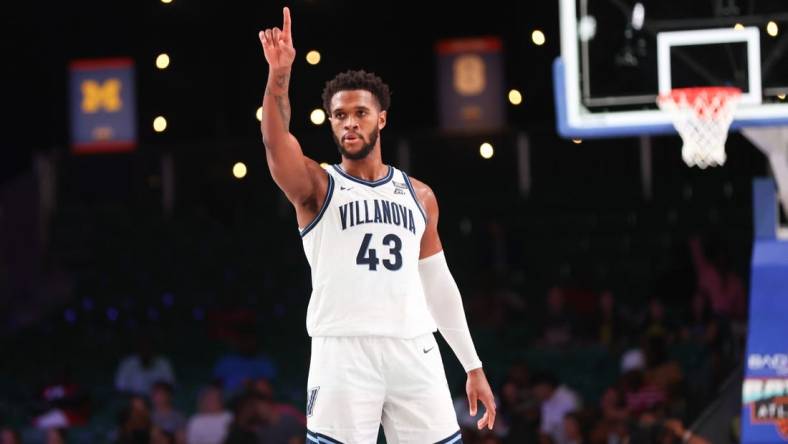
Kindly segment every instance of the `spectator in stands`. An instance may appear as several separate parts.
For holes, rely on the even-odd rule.
[[[632,349],[623,354],[621,361],[621,376],[615,385],[607,389],[603,395],[600,402],[604,420],[608,422],[608,426],[617,434],[620,434],[619,426],[633,418],[637,418],[641,413],[665,402],[667,396],[660,388],[645,382],[644,377],[644,371],[646,367],[646,356],[640,349]]]
[[[530,443],[537,442],[539,425],[540,403],[535,397],[530,382],[530,372],[528,366],[525,362],[520,361],[515,363],[508,369],[505,382],[497,392],[500,398],[495,428],[498,428],[498,421],[507,426],[507,433],[501,435],[506,443]],[[454,403],[459,417],[468,412],[467,401],[460,399],[467,402]]]
[[[65,365],[55,371],[55,376],[51,377],[49,382],[41,389],[39,396],[44,412],[33,419],[33,424],[40,429],[61,428],[83,425],[87,423],[90,415],[89,397],[87,391],[73,381],[70,375],[70,369]]]
[[[177,440],[175,435],[171,433],[165,431],[158,427],[154,426],[151,431],[150,444],[177,444]]]
[[[122,392],[145,396],[149,394],[154,383],[158,381],[162,381],[175,385],[175,376],[171,364],[166,357],[153,354],[152,338],[145,336],[139,339],[136,352],[123,359],[117,369],[115,381],[116,389]]]
[[[559,383],[557,378],[553,375],[545,371],[534,376],[533,381],[533,391],[535,396],[539,401],[541,405],[541,419],[540,430],[542,437],[542,442],[546,439],[552,440],[553,443],[566,443],[565,439],[563,423],[564,418],[567,413],[577,410],[580,406],[580,398],[575,392],[565,385]]]
[[[619,312],[616,303],[614,295],[610,290],[606,289],[599,294],[598,305],[596,314],[591,333],[592,337],[600,344],[604,346],[612,352],[616,352],[623,341],[626,329],[624,323],[623,318]]]
[[[661,336],[653,336],[646,339],[645,355],[646,359],[645,382],[655,386],[669,396],[676,395],[680,392],[680,386],[683,381],[684,376],[681,367],[677,361],[669,357],[665,338]]]
[[[586,437],[587,433],[584,429],[584,425],[579,414],[576,412],[570,412],[565,415],[563,421],[564,435],[564,441],[561,443],[556,442],[553,444],[583,444],[589,442]]]
[[[144,398],[140,396],[132,396],[120,414],[116,442],[118,444],[148,444],[150,440],[150,432],[152,425],[150,417],[150,411]]]
[[[511,382],[507,382],[496,392],[501,398],[496,397],[497,413],[495,428],[499,428],[499,423],[504,430],[502,437],[508,437],[512,435],[511,426],[515,423],[524,423],[522,416],[522,411],[521,394],[516,385]],[[456,397],[454,406],[459,418],[463,411],[467,410],[463,405],[460,397]],[[472,427],[472,424],[467,424],[469,421],[465,419],[467,425]]]
[[[237,343],[238,353],[227,353],[219,359],[214,368],[214,375],[222,384],[225,391],[231,394],[244,390],[257,378],[273,379],[276,375],[276,368],[272,360],[259,350],[259,344],[255,333],[250,327],[239,333]]]
[[[649,337],[660,336],[666,338],[667,341],[671,341],[676,330],[675,326],[668,316],[663,302],[658,296],[652,296],[648,302],[645,320],[643,324],[644,327],[642,331],[644,336]]]
[[[644,413],[648,411],[664,405],[667,400],[667,394],[663,388],[648,381],[646,377],[643,369],[634,369],[627,372],[623,375],[622,391],[624,396],[625,405],[628,419],[636,418]]]
[[[191,417],[188,423],[187,430],[187,444],[222,444],[227,435],[230,424],[232,421],[232,413],[224,409],[221,389],[217,386],[212,385],[207,387],[202,390],[199,396],[198,407],[198,413]]]
[[[689,239],[689,246],[697,277],[697,291],[710,301],[713,312],[720,316],[731,319],[744,319],[746,312],[746,292],[742,278],[734,270],[724,246],[721,242],[708,242],[705,251],[698,236]]]
[[[543,317],[541,341],[543,345],[560,347],[569,345],[573,338],[573,327],[575,320],[567,308],[565,302],[565,297],[563,289],[555,285],[548,291],[546,312]]]
[[[303,444],[306,434],[306,427],[295,416],[288,414],[283,414],[271,397],[267,395],[258,394],[257,410],[258,414],[261,419],[261,425],[257,431],[258,442],[261,444],[267,443],[296,444]]]
[[[260,401],[261,395],[251,392],[245,392],[236,400],[233,416],[233,420],[228,431],[228,435],[224,444],[258,444],[258,439],[257,432],[262,423],[262,419],[259,414],[257,406]]]
[[[270,397],[254,391],[248,391],[240,396],[236,405],[235,415],[225,444],[303,444],[306,434],[306,428],[293,416],[280,413],[276,408]]]
[[[693,343],[700,346],[708,346],[714,349],[718,344],[720,336],[720,327],[718,322],[713,316],[708,299],[699,292],[695,292],[690,301],[688,313],[685,320],[682,325],[681,331],[682,339]]]
[[[664,406],[657,406],[642,413],[637,420],[630,423],[628,436],[629,442],[636,443],[675,444],[710,444],[706,439],[691,432],[686,430],[681,421],[674,418],[666,417]]]
[[[12,428],[8,427],[3,427],[5,428],[0,428],[0,444],[22,444],[20,436],[18,432]]]
[[[623,420],[617,420],[605,419],[603,418],[594,425],[589,437],[590,442],[596,444],[620,444],[627,443],[629,438],[628,425],[627,421]]]
[[[305,428],[306,426],[306,416],[301,411],[291,404],[285,403],[281,403],[274,401],[275,397],[273,387],[267,379],[263,378],[259,378],[251,384],[251,390],[261,395],[266,399],[270,399],[273,407],[277,414],[291,417]]]
[[[176,443],[181,444],[186,443],[185,434],[186,420],[184,415],[173,407],[173,386],[167,382],[163,381],[159,381],[154,384],[150,395],[152,404],[151,420],[154,427],[158,428],[165,432],[174,436]]]
[[[46,431],[45,438],[45,444],[66,444],[67,440],[66,433],[64,428],[51,428]]]

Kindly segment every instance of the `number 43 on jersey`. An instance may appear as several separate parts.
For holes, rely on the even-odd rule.
[[[383,266],[387,269],[393,271],[399,270],[402,266],[402,257],[401,253],[402,241],[396,234],[389,234],[383,237],[382,244],[389,247],[389,252],[390,258],[382,260]],[[376,248],[370,248],[370,244],[373,240],[373,235],[370,233],[366,233],[363,239],[356,258],[357,265],[366,265],[372,271],[376,271],[379,263],[382,262],[378,258]]]

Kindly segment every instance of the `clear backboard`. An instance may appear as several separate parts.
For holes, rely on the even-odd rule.
[[[734,86],[743,91],[735,112],[731,129],[788,124],[788,60],[783,54],[788,48],[788,0],[560,0],[561,55],[555,62],[553,68],[557,124],[560,135],[567,138],[610,137],[676,133],[669,114],[658,110],[656,97],[675,88],[705,86]]]

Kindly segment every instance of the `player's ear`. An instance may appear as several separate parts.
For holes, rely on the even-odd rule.
[[[386,124],[387,120],[387,111],[384,110],[379,113],[378,120],[378,126],[379,130],[384,128]]]

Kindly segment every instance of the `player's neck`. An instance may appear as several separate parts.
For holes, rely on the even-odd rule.
[[[341,164],[343,170],[350,175],[363,180],[370,181],[374,181],[383,178],[388,172],[388,167],[382,161],[379,147],[376,147],[369,155],[362,159],[354,160],[343,157]]]

